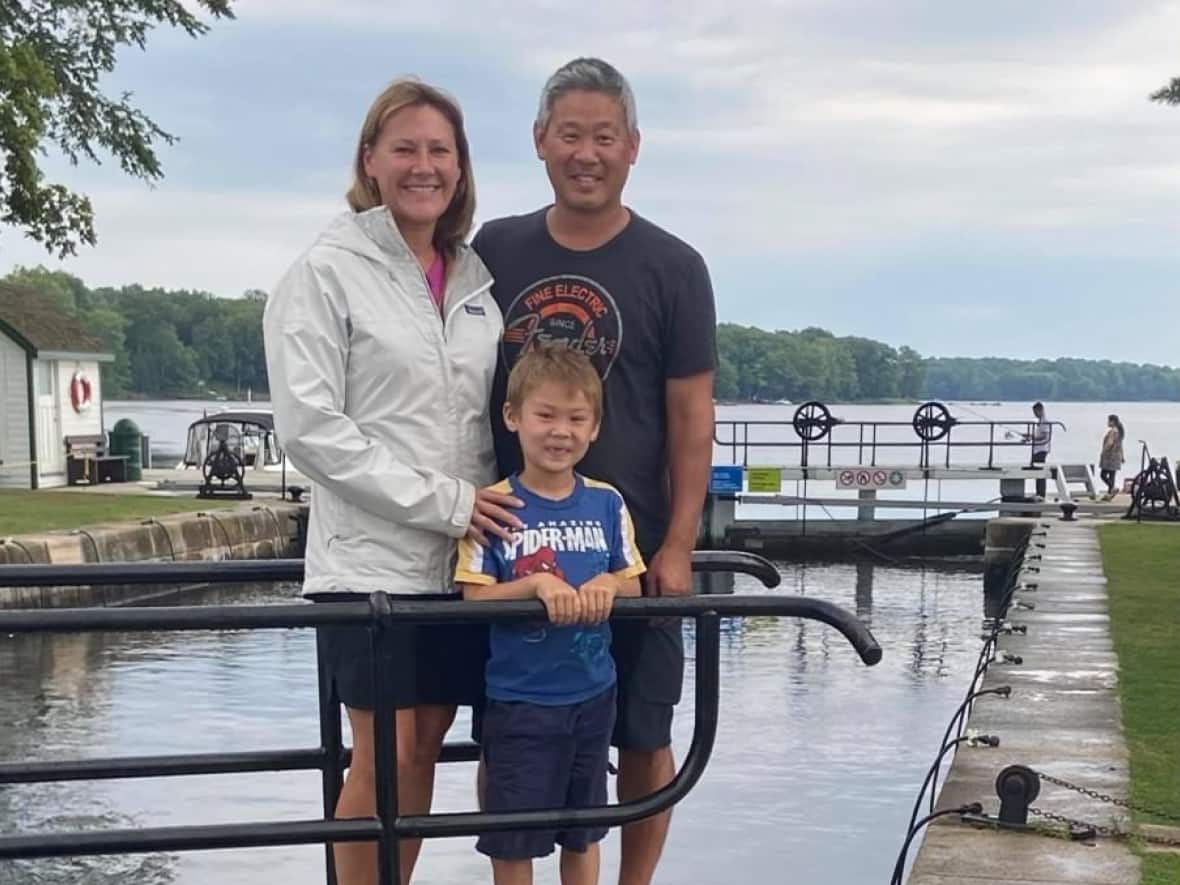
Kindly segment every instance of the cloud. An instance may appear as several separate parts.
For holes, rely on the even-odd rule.
[[[147,287],[183,288],[208,291],[223,296],[235,296],[250,288],[270,289],[287,266],[312,242],[329,217],[344,210],[343,199],[334,196],[312,197],[282,192],[192,191],[165,184],[155,189],[91,191],[101,246],[63,263],[47,261],[39,246],[31,241],[14,242],[5,236],[5,258],[13,264],[62,266],[94,287],[140,283]]]
[[[843,315],[809,304],[790,316],[768,307],[776,322],[806,326],[819,314],[838,330],[879,307],[883,291],[898,301],[919,341],[942,341],[934,324],[944,322],[997,336],[1006,332],[994,308],[943,313],[938,306],[968,289],[975,304],[988,293],[972,283],[995,272],[1015,300],[1068,304],[1079,281],[1062,267],[1119,267],[1124,280],[1104,279],[1093,301],[1164,307],[1177,274],[1175,206],[1180,193],[1180,112],[1150,104],[1145,96],[1175,73],[1180,3],[1091,0],[957,4],[935,0],[739,2],[603,0],[591,9],[548,0],[446,1],[406,6],[379,0],[253,0],[197,42],[162,33],[141,55],[127,56],[116,82],[134,86],[150,112],[184,139],[163,156],[168,179],[154,192],[104,171],[73,176],[95,195],[101,246],[68,265],[75,273],[236,293],[249,286],[268,286],[340,204],[355,129],[372,94],[391,76],[408,70],[449,87],[464,104],[476,161],[481,218],[530,210],[549,199],[548,185],[528,139],[536,98],[546,75],[574,54],[602,54],[629,74],[638,96],[643,145],[626,197],[640,212],[691,241],[715,267],[722,317],[759,322],[757,300],[784,288],[749,271],[766,268],[812,290],[838,292]],[[1065,313],[1063,336],[1097,352],[1110,345],[1087,334],[1089,321]],[[3,232],[0,262],[40,260],[36,249]]]

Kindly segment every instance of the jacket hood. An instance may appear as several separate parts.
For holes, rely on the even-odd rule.
[[[337,216],[319,238],[319,244],[341,249],[384,264],[394,261],[416,261],[386,206],[378,206],[358,213],[349,211]],[[467,251],[467,245],[460,245],[455,261]]]

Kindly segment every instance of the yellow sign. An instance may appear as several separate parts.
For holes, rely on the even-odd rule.
[[[782,482],[782,469],[778,467],[748,467],[747,472],[747,490],[752,493],[760,492],[777,494],[781,492]]]

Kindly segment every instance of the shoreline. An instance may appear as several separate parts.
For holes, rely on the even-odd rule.
[[[0,538],[0,569],[6,564],[74,564],[272,559],[302,556],[308,505],[273,501],[265,503],[245,503],[240,507],[162,515],[135,521],[116,521],[73,528],[17,534]],[[125,603],[159,594],[162,589],[184,589],[151,585],[28,587],[0,588],[0,609],[15,608],[25,609],[102,606]]]

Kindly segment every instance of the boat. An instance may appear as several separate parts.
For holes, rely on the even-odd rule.
[[[175,467],[177,479],[160,479],[158,487],[164,489],[196,489],[199,497],[231,496],[245,498],[253,491],[277,494],[285,498],[290,491],[293,501],[300,501],[304,493],[310,491],[310,481],[289,464],[275,433],[273,412],[265,408],[223,410],[213,414],[206,414],[189,425],[184,457]]]
[[[223,438],[229,448],[239,456],[247,472],[281,473],[286,469],[286,460],[275,434],[273,412],[265,409],[233,409],[204,415],[189,425],[183,460],[176,465],[177,470],[202,470],[211,452],[217,450]]]

